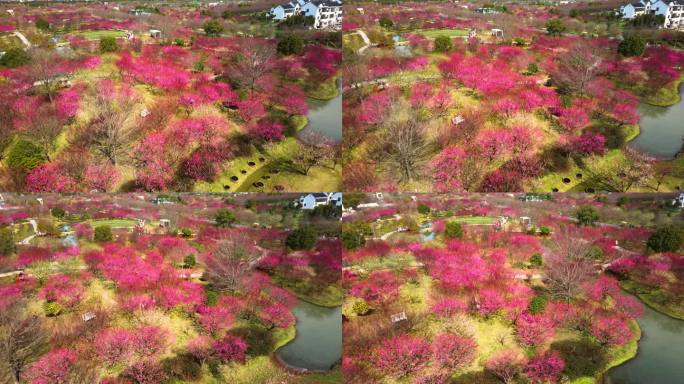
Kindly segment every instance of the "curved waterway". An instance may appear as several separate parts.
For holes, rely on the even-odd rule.
[[[300,300],[293,312],[297,320],[296,327],[296,338],[276,351],[277,358],[287,366],[298,370],[319,371],[327,371],[331,369],[342,359],[342,325],[341,306],[332,308],[319,306],[309,303]]]
[[[684,383],[684,321],[672,318],[646,307],[644,315],[637,320],[642,332],[642,337],[639,342],[637,356],[623,364],[608,371],[603,380],[603,384],[669,384]]]
[[[342,94],[340,91],[338,96],[333,99],[327,100],[321,100],[309,98],[307,100],[309,111],[307,115],[308,123],[297,135],[298,137],[306,132],[313,131],[319,133],[335,142],[341,141],[342,137]],[[257,191],[269,190],[269,186],[272,184],[271,177],[272,177],[270,164],[265,164],[261,168],[250,175],[236,192]],[[336,82],[338,90],[341,88],[341,78],[338,78]],[[260,186],[254,185],[261,182]]]
[[[677,104],[667,107],[656,106],[644,103],[639,104],[638,112],[641,117],[640,124],[640,133],[629,145],[634,148],[649,154],[660,159],[673,159],[682,147],[684,136],[684,87],[680,84],[679,88],[680,100]]]
[[[309,131],[314,131],[323,135],[339,143],[342,138],[342,93],[339,91],[341,87],[341,78],[337,78],[336,84],[338,91],[338,96],[330,100],[321,100],[309,98],[307,101],[309,108],[309,113],[307,114],[308,122],[307,126],[300,131],[300,135]]]

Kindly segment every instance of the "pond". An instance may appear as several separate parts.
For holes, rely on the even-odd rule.
[[[342,137],[342,95],[340,91],[338,96],[330,100],[307,99],[309,110],[307,115],[308,123],[306,127],[300,131],[300,135],[309,131],[314,131],[324,135],[329,138],[337,142],[341,141]],[[341,78],[338,78],[336,82],[338,90],[341,88]]]
[[[637,320],[642,330],[642,337],[638,345],[638,353],[635,358],[609,371],[604,378],[603,384],[657,384],[682,383],[684,379],[684,364],[682,358],[684,354],[684,321],[675,319],[662,314],[646,306],[645,314]]]
[[[319,306],[299,300],[298,305],[292,310],[297,319],[296,328],[297,333],[294,340],[277,350],[277,357],[286,365],[296,369],[306,369],[310,371],[327,371],[331,369],[342,359],[342,325],[341,306],[332,308]]]
[[[638,111],[641,117],[640,126],[640,134],[629,144],[634,148],[647,153],[659,159],[671,159],[675,157],[678,152],[682,147],[684,136],[684,101],[680,100],[678,104],[668,107],[663,107],[655,106],[644,103],[640,104]],[[684,95],[684,86],[680,85],[679,90],[680,96]]]

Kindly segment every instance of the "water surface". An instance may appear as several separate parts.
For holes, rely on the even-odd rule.
[[[635,358],[609,371],[604,379],[604,384],[669,384],[684,383],[684,321],[675,319],[662,314],[646,306],[645,314],[637,320],[642,330],[642,337],[638,345],[638,353]]]
[[[306,127],[300,131],[300,135],[309,131],[314,131],[324,135],[336,142],[340,141],[342,137],[342,95],[340,91],[336,98],[329,100],[306,99],[309,107],[308,122]],[[336,84],[339,91],[341,84],[341,78],[338,78]]]
[[[332,369],[342,358],[342,326],[341,307],[330,308],[318,306],[300,300],[298,304],[292,311],[297,319],[296,328],[297,333],[295,339],[281,348],[276,352],[281,361],[291,367],[316,371],[326,371]]]
[[[684,101],[680,100],[678,104],[668,107],[662,107],[641,103],[638,110],[641,117],[640,124],[640,133],[630,144],[632,147],[661,159],[672,159],[682,147],[684,136]],[[679,90],[680,96],[684,95],[684,86],[680,85]]]

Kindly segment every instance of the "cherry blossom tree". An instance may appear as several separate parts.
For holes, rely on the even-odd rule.
[[[516,321],[516,330],[518,337],[524,345],[531,346],[539,345],[554,336],[555,330],[553,322],[550,318],[544,315],[534,315],[525,313],[518,317]]]
[[[602,344],[612,346],[625,344],[632,339],[633,335],[631,330],[626,320],[617,316],[603,315],[593,320],[591,330],[592,335]]]

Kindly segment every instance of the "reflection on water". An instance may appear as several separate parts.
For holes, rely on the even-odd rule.
[[[307,100],[309,107],[309,113],[307,114],[308,124],[299,134],[302,134],[308,131],[315,131],[324,135],[338,142],[342,139],[342,95],[340,91],[338,96],[331,100],[319,100],[310,98]],[[338,78],[336,84],[339,91],[341,86],[341,78]]]
[[[643,316],[637,320],[642,330],[642,338],[639,342],[638,355],[633,359],[609,371],[604,380],[605,384],[671,384],[684,382],[684,365],[683,361],[684,353],[684,321],[668,317],[647,307]]]
[[[288,365],[297,368],[305,368],[309,370],[330,370],[342,358],[342,336],[341,307],[327,308],[300,301],[293,311],[297,319],[297,334],[294,340],[278,350],[277,353],[281,360]]]
[[[650,154],[658,158],[668,159],[672,159],[678,152],[681,149],[684,137],[684,102],[680,101],[678,104],[668,107],[659,107],[650,105],[643,103],[639,106],[639,113],[641,117],[640,126],[641,130],[639,135],[630,144],[632,147]],[[684,92],[684,86],[680,86],[679,91],[681,96]]]

